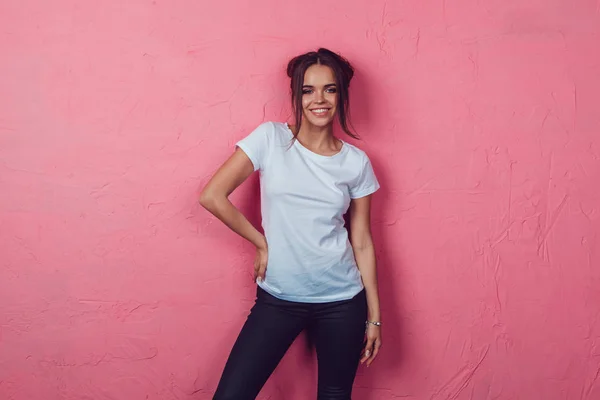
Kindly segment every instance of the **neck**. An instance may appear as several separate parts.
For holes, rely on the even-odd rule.
[[[323,127],[320,127],[313,125],[306,121],[302,121],[297,137],[301,143],[311,148],[318,149],[335,149],[339,145],[333,135],[333,128],[332,123]]]

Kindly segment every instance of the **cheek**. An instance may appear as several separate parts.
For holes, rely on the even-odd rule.
[[[335,106],[337,105],[337,101],[338,97],[337,94],[333,93],[335,94],[328,94],[327,99],[327,100],[331,105]]]
[[[309,106],[311,102],[311,99],[309,95],[303,95],[302,100],[302,107],[305,108]]]

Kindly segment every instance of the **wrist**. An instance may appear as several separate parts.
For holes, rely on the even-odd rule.
[[[367,315],[367,321],[374,322],[381,322],[381,315],[379,312],[373,313],[369,312]]]
[[[266,238],[263,236],[261,236],[256,244],[256,248],[260,250],[266,250],[268,246],[267,243]]]
[[[367,320],[370,321],[381,321],[381,316],[380,312],[370,312],[367,314],[368,316]]]

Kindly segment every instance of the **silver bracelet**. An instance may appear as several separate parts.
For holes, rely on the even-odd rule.
[[[381,322],[377,321],[366,321],[367,326],[369,324],[371,324],[377,326],[381,326]]]

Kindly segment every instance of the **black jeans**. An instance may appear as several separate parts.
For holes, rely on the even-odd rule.
[[[213,400],[248,400],[255,399],[265,383],[300,332],[306,329],[316,349],[318,362],[318,400],[350,400],[353,384],[364,344],[365,324],[367,313],[366,295],[364,290],[350,300],[314,304],[283,301],[272,296],[262,289],[258,288],[256,301],[235,343],[227,361]]]

